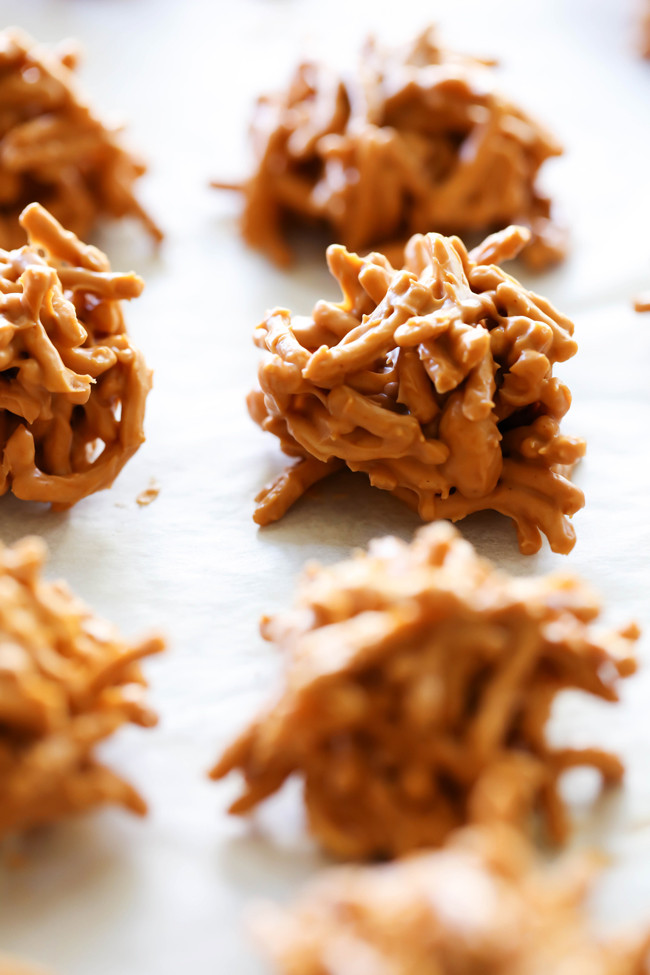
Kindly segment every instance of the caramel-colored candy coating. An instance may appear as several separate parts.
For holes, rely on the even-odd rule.
[[[550,203],[536,188],[537,172],[547,159],[562,152],[556,140],[521,109],[496,92],[487,63],[442,49],[429,29],[404,48],[383,51],[372,40],[367,43],[356,71],[344,77],[321,63],[301,63],[286,92],[260,97],[251,130],[257,169],[241,188],[245,201],[241,232],[249,243],[284,265],[292,258],[285,235],[291,222],[325,225],[330,238],[353,250],[386,249],[418,232],[482,236],[512,223],[526,224],[533,236],[522,257],[533,269],[541,269],[564,258],[566,247],[565,232],[552,221]],[[229,188],[228,184],[214,182],[216,187]]]
[[[543,865],[519,836],[507,829],[477,828],[458,831],[442,850],[410,857],[396,863],[370,867],[349,867],[330,870],[311,883],[294,905],[283,909],[267,907],[259,911],[255,923],[256,934],[278,975],[500,975],[561,975],[566,972],[594,975],[646,975],[650,961],[648,932],[630,933],[623,937],[601,932],[589,920],[586,898],[591,891],[595,864],[589,857],[568,859],[553,867]]]
[[[38,44],[21,30],[8,29],[0,32],[0,248],[20,247],[25,239],[17,220],[21,211],[33,201],[41,203],[69,230],[81,237],[87,237],[102,217],[133,217],[141,221],[156,241],[162,240],[162,233],[134,196],[133,186],[147,167],[123,146],[119,128],[107,126],[91,109],[79,88],[74,74],[75,54],[63,49],[59,51]]]
[[[310,318],[300,318],[281,308],[271,311],[255,332],[255,342],[270,354],[259,366],[260,389],[248,397],[252,419],[279,438],[283,451],[299,460],[259,494],[255,520],[262,525],[278,519],[313,483],[342,467],[367,473],[372,484],[391,492],[418,511],[423,519],[447,518],[455,521],[482,509],[494,509],[514,520],[522,553],[536,553],[545,534],[553,550],[565,554],[574,546],[575,534],[569,518],[585,504],[583,494],[566,476],[584,452],[584,442],[560,433],[560,422],[572,401],[568,389],[553,374],[554,365],[575,355],[572,322],[496,265],[516,253],[529,236],[524,228],[511,227],[491,237],[469,254],[460,240],[435,234],[413,237],[406,247],[404,268],[394,268],[381,253],[362,258],[335,244],[328,249],[328,264],[344,295],[341,303],[318,301]]]
[[[634,671],[633,645],[637,629],[605,633],[592,624],[600,612],[593,594],[577,579],[566,576],[514,579],[492,568],[449,524],[422,527],[410,546],[391,537],[373,542],[368,552],[328,568],[311,565],[299,588],[295,609],[264,621],[262,633],[282,651],[285,673],[281,694],[226,751],[212,772],[218,778],[238,770],[244,778],[244,791],[231,807],[232,813],[247,813],[296,774],[302,781],[310,830],[326,849],[344,858],[391,857],[442,843],[450,832],[469,822],[506,822],[529,829],[533,812],[539,814],[552,841],[564,841],[568,827],[565,807],[557,788],[562,772],[574,766],[591,766],[600,772],[605,783],[617,782],[623,773],[619,759],[595,748],[553,748],[546,739],[546,725],[554,700],[563,689],[580,690],[615,702],[618,679]]]
[[[40,578],[46,550],[41,540],[28,537],[12,547],[0,546],[0,838],[106,803],[118,803],[141,815],[147,808],[136,790],[97,759],[94,747],[128,722],[145,726],[155,724],[156,716],[145,706],[143,695],[144,681],[137,661],[164,648],[162,638],[153,637],[134,644],[125,642],[111,625],[95,616],[61,583],[50,583]]]
[[[144,440],[143,426],[145,403],[152,380],[141,353],[131,345],[124,323],[121,301],[139,296],[144,282],[133,273],[112,273],[106,255],[78,240],[38,204],[31,204],[20,217],[29,239],[27,246],[11,251],[0,251],[0,495],[10,490],[21,499],[49,502],[56,508],[65,508],[99,489],[107,488]]]

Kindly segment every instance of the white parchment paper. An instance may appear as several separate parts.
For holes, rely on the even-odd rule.
[[[574,404],[564,427],[588,438],[588,453],[576,476],[588,499],[575,520],[578,542],[571,556],[520,556],[510,522],[494,514],[475,516],[459,526],[481,552],[516,574],[564,569],[581,573],[603,593],[611,623],[635,619],[650,630],[648,603],[650,532],[650,319],[631,312],[631,296],[650,286],[650,66],[635,56],[634,0],[456,0],[449,2],[342,0],[0,0],[1,22],[19,24],[44,41],[76,36],[86,48],[82,82],[98,108],[129,120],[129,139],[152,163],[141,193],[168,235],[161,253],[153,256],[137,226],[112,227],[99,239],[117,269],[135,268],[148,282],[144,295],[127,310],[131,332],[156,372],[147,415],[148,441],[111,489],[60,515],[7,497],[0,500],[0,538],[9,542],[31,531],[44,535],[51,549],[50,575],[65,577],[82,597],[132,635],[154,626],[168,633],[169,653],[146,666],[161,724],[155,731],[126,730],[104,748],[106,759],[140,786],[152,808],[145,822],[114,809],[58,826],[29,840],[23,866],[0,869],[0,948],[43,961],[61,975],[259,974],[263,971],[242,922],[246,906],[257,897],[291,897],[323,861],[304,834],[298,798],[290,789],[250,825],[229,820],[224,811],[237,783],[210,784],[204,774],[220,750],[268,694],[278,665],[257,632],[258,616],[289,604],[296,576],[306,559],[335,560],[385,532],[410,537],[418,520],[389,495],[368,488],[362,477],[342,476],[317,488],[276,525],[260,532],[252,522],[253,495],[284,462],[275,443],[248,420],[243,400],[255,377],[257,356],[249,335],[268,307],[279,304],[307,314],[317,298],[337,295],[318,247],[309,247],[291,272],[278,271],[242,245],[236,234],[237,200],[206,188],[210,177],[238,176],[247,167],[246,127],[254,94],[284,82],[297,58],[309,52],[348,62],[369,30],[389,41],[438,20],[444,40],[462,51],[499,57],[502,88],[550,125],[566,145],[567,155],[549,166],[546,180],[573,229],[573,255],[562,269],[526,281],[575,318],[580,354],[558,370],[573,390]],[[592,807],[589,776],[569,783],[577,825],[575,844],[595,843],[612,855],[593,906],[603,923],[650,919],[650,679],[644,666],[626,685],[619,708],[568,697],[558,709],[552,731],[558,740],[597,743],[622,752],[629,767],[624,789]],[[143,509],[135,501],[155,477],[160,497]]]

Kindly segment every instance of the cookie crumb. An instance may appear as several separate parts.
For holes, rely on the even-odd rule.
[[[136,503],[142,507],[150,505],[160,494],[160,488],[155,479],[151,478],[148,487],[139,494],[136,498]]]

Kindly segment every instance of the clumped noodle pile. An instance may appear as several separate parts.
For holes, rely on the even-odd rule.
[[[285,975],[459,975],[563,975],[647,975],[649,960],[647,935],[600,936],[589,923],[585,903],[595,865],[586,859],[567,861],[558,867],[541,866],[519,834],[506,829],[482,829],[460,830],[443,850],[412,856],[397,863],[368,867],[347,867],[328,871],[309,886],[294,906],[283,909],[263,908],[256,921],[257,934],[276,971]]]
[[[381,253],[362,258],[335,244],[327,250],[328,264],[344,295],[341,303],[318,301],[310,318],[293,316],[287,309],[274,309],[255,331],[255,344],[272,354],[259,367],[260,390],[249,394],[249,412],[262,428],[278,436],[284,452],[300,460],[260,493],[255,519],[261,525],[278,519],[315,482],[344,466],[367,473],[372,484],[391,492],[418,511],[422,519],[447,518],[455,521],[482,509],[494,509],[514,519],[522,553],[537,552],[544,532],[553,550],[566,554],[574,545],[575,533],[567,518],[584,505],[584,495],[566,476],[584,452],[584,442],[561,434],[559,423],[571,403],[570,390],[553,375],[553,364],[569,359],[576,352],[572,322],[495,265],[515,254],[528,237],[524,228],[512,227],[490,237],[469,254],[460,239],[436,234],[416,235],[407,243],[404,268],[396,270]]]
[[[277,790],[293,773],[302,778],[310,829],[326,849],[345,858],[386,857],[441,843],[452,830],[469,822],[508,821],[525,829],[533,812],[540,813],[550,839],[562,842],[568,830],[565,809],[558,792],[558,779],[571,766],[591,766],[600,772],[605,783],[618,782],[623,772],[619,759],[595,748],[551,748],[544,730],[555,698],[563,689],[578,689],[609,701],[617,700],[617,680],[634,672],[633,642],[639,634],[634,626],[618,632],[602,632],[592,625],[600,610],[594,596],[578,580],[567,576],[515,579],[493,569],[448,523],[421,528],[410,546],[392,537],[373,542],[368,552],[326,569],[313,564],[300,585],[295,610],[263,621],[262,635],[277,644],[285,658],[283,692],[226,751],[211,774],[218,779],[237,769],[246,781],[243,793],[231,806],[230,812],[244,814]]]
[[[538,270],[565,257],[565,233],[550,219],[550,203],[534,185],[540,168],[547,159],[563,151],[553,137],[523,111],[496,93],[487,63],[447,51],[438,45],[433,30],[427,30],[404,48],[383,51],[371,40],[366,45],[357,71],[345,78],[321,63],[305,62],[298,67],[286,92],[260,97],[251,128],[256,171],[243,185],[214,182],[216,187],[241,189],[245,199],[241,231],[249,244],[268,253],[277,263],[288,264],[291,255],[284,236],[288,220],[325,224],[332,237],[355,251],[403,243],[411,234],[433,230],[446,234],[483,235],[515,221],[531,227],[533,237],[522,257]]]
[[[94,616],[62,583],[48,583],[41,578],[46,546],[39,538],[26,538],[12,547],[0,546],[0,838],[105,803],[118,803],[141,815],[147,808],[135,789],[98,761],[93,748],[127,722],[150,727],[157,719],[143,701],[143,680],[138,660],[163,649],[164,643],[158,636],[133,644],[126,643],[109,623]]]
[[[108,126],[94,115],[78,88],[74,72],[76,57],[70,50],[49,50],[18,29],[0,31],[0,246],[7,248],[20,246],[25,240],[16,220],[24,207],[34,201],[40,202],[71,231],[83,237],[87,236],[101,217],[136,217],[156,240],[162,239],[162,233],[137,201],[133,192],[135,182],[147,168],[122,145],[119,128]]]
[[[119,471],[144,440],[143,423],[146,397],[151,386],[151,375],[140,352],[132,347],[124,325],[121,300],[138,297],[144,284],[134,273],[112,273],[106,256],[95,248],[85,245],[64,229],[39,204],[31,204],[19,218],[30,240],[26,246],[12,251],[0,251],[0,495],[10,490],[21,499],[49,502],[61,509],[96,491],[110,486]]]

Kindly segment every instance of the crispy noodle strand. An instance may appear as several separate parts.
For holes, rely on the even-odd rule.
[[[576,537],[568,518],[584,505],[584,495],[566,476],[585,450],[584,442],[560,433],[560,421],[572,402],[568,389],[553,374],[553,365],[576,354],[572,322],[496,265],[516,252],[529,237],[525,228],[508,227],[468,253],[460,240],[435,234],[415,235],[406,247],[404,268],[396,270],[381,253],[362,258],[335,244],[327,250],[328,264],[344,295],[341,303],[318,301],[310,318],[293,317],[287,309],[275,308],[255,330],[255,343],[270,354],[258,370],[261,390],[251,393],[248,404],[253,419],[280,439],[282,450],[299,461],[260,493],[254,520],[263,525],[280,518],[311,484],[344,466],[367,473],[372,484],[396,494],[425,519],[446,518],[455,521],[481,509],[494,509],[514,519],[522,553],[536,553],[545,534],[553,550],[564,554],[572,549]]]
[[[414,855],[396,863],[365,867],[353,866],[328,870],[309,885],[294,905],[284,908],[262,907],[254,919],[254,931],[278,975],[495,975],[563,975],[646,975],[650,961],[648,931],[605,936],[589,922],[587,903],[597,865],[593,857],[568,857],[555,866],[543,865],[520,836],[507,828],[484,828],[458,830],[442,850]]]
[[[242,186],[215,181],[216,188],[241,190],[245,201],[242,223],[243,238],[282,265],[292,258],[284,234],[290,221],[324,225],[333,239],[356,251],[396,246],[415,233],[436,230],[446,234],[484,235],[514,222],[529,226],[533,237],[522,258],[534,269],[541,269],[565,257],[566,233],[551,220],[550,202],[536,187],[537,172],[548,158],[562,153],[558,142],[533,119],[495,91],[488,63],[441,49],[431,28],[405,47],[387,51],[368,40],[356,71],[345,77],[321,63],[307,62],[299,65],[286,92],[259,97],[251,130],[256,170]]]
[[[546,741],[545,728],[553,701],[563,689],[579,690],[616,702],[618,678],[633,673],[635,628],[603,633],[592,624],[600,610],[594,595],[573,577],[511,578],[480,558],[450,524],[422,527],[411,546],[391,537],[372,542],[369,551],[326,569],[312,564],[299,587],[295,609],[263,621],[262,633],[282,650],[285,670],[282,693],[224,753],[211,774],[218,779],[236,770],[244,776],[244,790],[229,811],[246,814],[295,774],[302,780],[310,830],[327,850],[346,858],[392,857],[420,847],[439,845],[451,831],[468,822],[507,821],[522,828],[538,812],[552,841],[562,842],[568,833],[567,816],[557,788],[562,773],[575,766],[591,766],[600,772],[604,783],[618,783],[624,770],[618,758],[596,748],[554,748]]]
[[[51,502],[54,508],[65,508],[99,489],[107,488],[144,440],[143,423],[146,397],[151,386],[151,375],[140,352],[132,347],[123,320],[121,301],[139,296],[144,282],[133,273],[112,273],[105,254],[79,241],[38,204],[29,205],[20,217],[29,239],[28,245],[13,251],[0,251],[0,495],[10,490],[21,499]]]
[[[105,803],[118,803],[141,815],[147,808],[135,789],[96,759],[94,747],[128,722],[147,727],[156,723],[156,717],[144,704],[144,681],[137,661],[164,648],[163,640],[156,635],[136,643],[126,643],[113,626],[93,615],[62,582],[48,583],[41,578],[46,546],[39,538],[26,538],[12,547],[0,546],[0,838]]]
[[[161,241],[163,234],[133,195],[134,182],[146,171],[146,166],[123,146],[119,127],[108,126],[94,114],[78,87],[74,73],[76,54],[68,49],[48,49],[18,29],[0,30],[0,246],[8,249],[25,243],[17,221],[22,209],[33,201],[40,202],[67,228],[81,237],[87,237],[101,217],[132,217],[140,221],[155,240]]]

